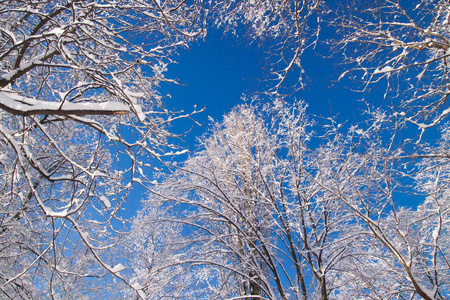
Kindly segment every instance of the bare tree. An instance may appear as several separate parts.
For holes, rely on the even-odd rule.
[[[380,115],[364,129],[353,125],[344,135],[336,128],[316,137],[311,131],[302,105],[289,106],[278,100],[266,108],[242,107],[235,109],[204,138],[201,149],[173,175],[168,175],[162,187],[146,203],[151,206],[136,219],[130,238],[123,237],[125,219],[121,212],[133,184],[150,184],[148,168],[168,154],[162,149],[174,147],[168,127],[176,119],[191,116],[168,112],[156,90],[162,80],[172,53],[203,32],[202,13],[208,11],[218,25],[233,31],[239,21],[251,27],[250,36],[269,41],[274,68],[269,71],[276,83],[268,92],[276,95],[296,67],[299,72],[299,87],[303,84],[301,57],[305,50],[318,44],[323,14],[327,11],[324,1],[222,1],[201,5],[195,1],[72,1],[0,1],[0,192],[0,266],[0,290],[6,298],[82,298],[102,294],[104,286],[117,287],[115,280],[121,280],[127,297],[173,297],[201,297],[207,294],[212,298],[340,298],[343,294],[384,298],[386,294],[410,298],[443,299],[448,295],[447,220],[447,154],[444,146],[424,148],[397,141],[398,122],[381,134],[378,129],[388,124]],[[332,21],[343,34],[338,44],[354,67],[342,75],[361,74],[364,92],[372,84],[387,79],[389,95],[403,96],[392,114],[423,129],[440,124],[447,115],[448,79],[447,73],[449,1],[427,1],[402,6],[399,1],[384,0],[342,8],[340,19]],[[407,192],[422,193],[426,200],[417,210],[398,207],[396,190],[405,182]],[[408,161],[408,171],[419,170],[415,176],[402,173],[398,161]],[[131,258],[116,255],[115,244],[129,254]]]
[[[412,299],[445,299],[449,293],[448,287],[444,282],[448,281],[449,272],[448,253],[444,249],[448,242],[448,234],[445,228],[448,206],[446,199],[447,187],[446,170],[448,166],[448,157],[442,154],[442,144],[431,147],[416,148],[416,155],[405,154],[408,144],[401,144],[399,148],[394,147],[390,121],[383,125],[385,114],[377,114],[374,118],[378,121],[366,130],[354,128],[346,137],[338,138],[340,146],[330,151],[338,156],[324,155],[322,161],[326,161],[327,157],[335,157],[329,162],[330,167],[324,169],[327,175],[317,179],[317,183],[338,197],[353,213],[362,238],[356,240],[348,254],[340,263],[339,284],[345,285],[346,289],[338,290],[343,298],[371,297],[375,299],[405,298]],[[416,209],[404,199],[414,198],[420,203]],[[444,129],[444,140],[448,134]],[[347,149],[342,152],[338,149]],[[356,139],[357,143],[350,141]]]
[[[1,1],[0,6],[0,141],[2,153],[0,159],[1,176],[0,217],[1,254],[0,289],[6,298],[81,298],[90,293],[102,293],[102,289],[95,287],[95,280],[105,281],[100,286],[111,283],[110,274],[116,279],[123,279],[120,259],[110,251],[125,228],[121,214],[122,206],[134,182],[144,184],[148,174],[144,167],[152,167],[152,159],[161,160],[163,148],[174,147],[169,139],[176,136],[167,130],[171,122],[187,115],[172,113],[165,108],[156,90],[158,82],[166,80],[163,74],[172,53],[202,32],[201,11],[197,3],[187,4],[182,1]],[[143,297],[142,290],[126,282]]]
[[[416,1],[402,3],[396,0],[387,0],[383,1],[351,1],[339,11],[339,16],[334,23],[344,37],[338,42],[349,63],[353,64],[353,68],[345,72],[341,76],[347,75],[363,81],[362,90],[368,89],[372,83],[386,83],[386,92],[385,97],[393,98],[399,95],[399,102],[395,103],[397,113],[405,116],[406,120],[415,124],[424,129],[435,125],[448,115],[447,100],[449,93],[448,78],[448,59],[450,43],[449,38],[450,29],[448,21],[450,13],[448,1]]]
[[[217,280],[222,288],[213,289],[209,298],[262,299],[328,299],[336,286],[336,267],[358,234],[351,233],[353,214],[336,196],[320,186],[314,176],[322,176],[322,169],[316,169],[321,159],[307,146],[312,134],[306,129],[310,127],[302,102],[291,106],[277,99],[275,108],[269,106],[264,110],[241,106],[225,116],[223,122],[215,124],[210,134],[204,137],[202,148],[173,175],[167,177],[163,183],[165,190],[160,193],[167,203],[177,203],[188,211],[187,215],[174,216],[173,221],[188,224],[193,228],[183,238],[195,241],[201,238],[208,247],[198,249],[208,258],[184,261],[206,265],[222,270],[217,274],[230,274]],[[145,205],[153,205],[147,201]]]
[[[325,126],[317,126],[306,118],[304,107],[298,104],[291,106],[277,99],[273,105],[267,105],[263,110],[242,106],[225,116],[223,122],[215,124],[211,133],[202,139],[202,148],[184,163],[178,171],[164,179],[158,198],[168,207],[177,207],[164,222],[187,226],[179,237],[179,245],[193,245],[191,254],[176,262],[168,261],[169,266],[193,264],[208,270],[211,281],[209,298],[260,299],[337,299],[360,298],[383,299],[446,299],[450,293],[448,283],[450,269],[448,253],[449,234],[448,175],[448,127],[442,128],[442,139],[437,145],[429,146],[403,143],[397,144],[388,115],[377,111],[367,126],[351,126],[348,130],[333,122]],[[418,207],[402,207],[409,197],[417,198]],[[138,224],[151,222],[153,214],[142,213]],[[416,146],[414,155],[407,154],[406,148]],[[398,124],[400,130],[404,123],[400,117]],[[152,208],[152,199],[144,203]]]
[[[161,196],[155,193],[150,194],[148,199],[144,200],[144,207],[134,219],[130,234],[121,241],[122,257],[128,261],[129,270],[127,275],[131,284],[138,285],[144,291],[147,299],[159,299],[163,298],[180,299],[204,299],[218,293],[225,293],[228,287],[218,285],[222,280],[219,268],[205,262],[213,261],[212,257],[220,256],[213,245],[208,244],[202,235],[192,234],[189,239],[185,239],[186,232],[193,232],[193,228],[183,206],[175,202],[167,201],[171,194],[170,189],[157,189]],[[127,298],[132,297],[132,290],[128,289]]]

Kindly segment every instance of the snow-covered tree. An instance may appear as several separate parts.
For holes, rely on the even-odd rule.
[[[448,127],[443,127],[441,141],[434,146],[415,145],[416,153],[412,155],[406,153],[409,143],[395,146],[391,133],[392,125],[386,115],[378,111],[368,126],[351,126],[348,130],[332,122],[325,126],[319,126],[307,118],[302,104],[289,105],[277,99],[273,105],[266,105],[264,109],[241,105],[225,116],[222,122],[214,123],[213,129],[201,141],[201,148],[174,173],[163,179],[158,201],[153,197],[144,202],[144,207],[159,207],[154,203],[164,203],[165,226],[185,226],[177,232],[178,246],[189,245],[188,249],[177,248],[177,263],[166,259],[168,275],[173,266],[191,264],[204,268],[198,274],[208,273],[213,284],[209,285],[210,298],[262,299],[356,299],[360,298],[381,299],[446,299],[449,294],[448,282],[450,269],[448,254],[449,233],[448,209],[448,157],[446,149],[448,142]],[[153,224],[156,213],[148,213],[144,211],[135,224]],[[408,205],[408,197],[414,197],[418,205]],[[180,298],[187,291],[178,290]],[[140,276],[151,274],[144,270]],[[144,231],[139,229],[134,234]]]
[[[339,146],[329,149],[326,153],[334,153],[335,159],[323,171],[327,173],[316,182],[340,199],[355,215],[355,228],[359,228],[361,238],[356,239],[346,257],[340,262],[337,284],[346,287],[335,291],[333,296],[342,299],[367,297],[377,299],[405,298],[412,299],[444,299],[448,297],[449,291],[447,284],[449,273],[448,254],[446,250],[448,238],[447,212],[449,208],[447,201],[447,181],[448,158],[443,154],[448,134],[448,129],[443,129],[443,141],[432,147],[419,146],[413,156],[406,153],[407,144],[402,144],[400,148],[395,149],[390,129],[391,123],[382,124],[382,116],[377,115],[378,124],[365,130],[361,129],[351,130],[352,134],[339,138]],[[348,136],[352,138],[359,136],[356,143],[348,143]],[[408,199],[414,199],[415,204],[411,203]],[[387,132],[381,133],[387,127]],[[348,147],[341,147],[347,143]]]
[[[153,193],[144,203],[144,207],[133,221],[131,232],[121,242],[121,256],[129,261],[128,279],[135,287],[139,287],[145,294],[148,299],[159,299],[163,298],[178,299],[201,299],[212,298],[213,293],[225,293],[227,290],[226,286],[219,286],[217,282],[222,282],[219,267],[208,264],[208,261],[216,261],[220,253],[216,252],[214,245],[208,244],[209,241],[204,239],[202,235],[197,236],[191,235],[189,239],[184,238],[186,233],[192,230],[189,220],[183,210],[187,207],[166,200],[171,190],[159,189],[163,196]],[[132,291],[127,289],[126,298],[132,297]]]
[[[202,32],[202,12],[195,2],[189,4],[184,1],[38,1],[1,1],[0,6],[0,166],[1,170],[0,221],[1,253],[0,290],[6,298],[83,298],[101,294],[112,274],[115,279],[122,279],[120,260],[111,250],[120,237],[124,227],[121,212],[122,206],[134,182],[145,184],[147,174],[143,165],[152,166],[151,159],[160,160],[165,147],[173,147],[169,139],[174,136],[167,128],[170,123],[184,115],[170,112],[166,109],[156,89],[160,81],[164,81],[164,71],[172,53]]]
[[[344,73],[357,81],[362,81],[363,85],[351,87],[355,89],[367,90],[373,83],[385,84],[385,97],[398,99],[394,104],[397,113],[404,115],[407,121],[414,123],[424,129],[435,125],[448,115],[447,102],[449,91],[448,59],[450,46],[450,29],[449,25],[450,11],[450,1],[427,0],[413,1],[384,0],[382,1],[349,1],[342,4],[343,8],[339,10],[339,16],[333,24],[344,37],[337,42],[352,68]]]
[[[450,112],[446,107],[448,94],[447,58],[449,53],[449,1],[425,0],[404,4],[397,0],[343,2],[341,7],[329,0],[247,1],[94,1],[0,1],[0,291],[5,298],[100,298],[106,288],[121,289],[126,297],[318,299],[373,297],[383,299],[390,297],[441,299],[448,297],[448,178],[447,129],[442,129],[444,143],[431,146],[399,139],[408,122],[424,129],[441,124]],[[239,23],[249,27],[248,37],[266,45],[273,84],[267,92],[277,95],[293,88],[289,74],[298,70],[298,88],[304,84],[302,56],[307,49],[323,50],[330,43],[320,44],[323,23],[327,21],[326,37],[337,27],[335,49],[345,54],[347,71],[339,78],[360,76],[365,92],[372,83],[387,82],[386,97],[399,96],[390,117],[380,114],[365,127],[352,126],[345,134],[338,125],[317,136],[309,128],[324,132],[306,118],[302,103],[290,106],[278,99],[266,107],[241,106],[232,111],[202,139],[200,149],[154,191],[133,224],[132,233],[125,237],[122,209],[133,184],[151,185],[146,168],[166,156],[164,148],[174,148],[168,126],[177,119],[190,116],[167,111],[156,89],[162,80],[172,53],[202,33],[208,16],[221,28],[240,33]],[[423,196],[422,205],[404,209],[397,204],[398,191]]]
[[[351,233],[353,214],[340,199],[316,183],[316,176],[322,176],[322,170],[316,169],[322,159],[307,146],[312,134],[307,129],[311,125],[305,115],[303,102],[291,106],[277,99],[275,108],[268,106],[262,111],[250,106],[240,106],[224,117],[223,122],[217,123],[201,143],[201,149],[185,162],[175,174],[168,176],[162,184],[166,188],[161,194],[167,203],[177,203],[189,212],[182,215],[172,217],[172,221],[191,226],[190,231],[185,231],[184,239],[203,242],[206,246],[200,249],[208,259],[200,259],[196,263],[222,270],[216,274],[230,274],[212,279],[221,288],[213,287],[209,298],[233,297],[251,299],[329,299],[330,294],[336,287],[337,265],[346,254],[352,242],[359,235]],[[137,222],[142,225],[149,217],[144,217]],[[145,201],[144,205],[152,205],[151,201]]]

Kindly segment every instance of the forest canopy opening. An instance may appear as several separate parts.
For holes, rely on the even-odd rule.
[[[179,1],[175,0],[121,1],[26,1],[0,2],[0,239],[0,286],[3,297],[20,299],[53,298],[104,298],[106,294],[125,298],[292,299],[341,299],[372,298],[445,299],[450,297],[448,169],[448,74],[450,2],[441,0],[401,1],[395,0],[369,1],[349,0],[338,4],[324,0]],[[255,42],[263,49],[258,58],[265,63],[265,88],[209,125],[209,131],[198,139],[199,149],[171,165],[169,157],[187,152],[179,146],[176,119],[194,119],[199,111],[171,112],[160,93],[160,82],[174,82],[164,76],[180,49],[205,36],[212,26],[239,36],[245,42]],[[339,125],[334,117],[307,116],[307,105],[312,99],[296,100],[315,77],[307,72],[311,53],[317,53],[337,68],[317,71],[329,73],[335,86],[342,84],[362,97],[366,109],[353,120]],[[130,192],[137,184],[150,192],[132,223],[124,217],[124,204],[130,201]],[[418,196],[421,202],[413,207],[401,207],[399,194]]]

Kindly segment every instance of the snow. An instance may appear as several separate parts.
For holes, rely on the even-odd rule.
[[[141,290],[137,290],[137,292],[142,299],[146,299],[146,295],[144,291],[140,289]]]
[[[15,43],[16,45],[16,37],[13,32],[10,31],[6,28],[2,28],[2,32],[7,35],[12,39],[14,45]]]
[[[135,283],[132,285],[134,289],[138,290],[142,290],[143,288],[143,286],[139,283],[135,282],[137,283]]]
[[[401,229],[398,229],[398,231],[401,236],[405,237],[409,234],[407,232]]]
[[[69,111],[73,114],[87,112],[91,114],[101,114],[104,112],[111,112],[111,114],[121,114],[129,112],[129,107],[122,103],[109,101],[98,103],[83,103],[61,102],[55,102],[36,100],[36,99],[24,97],[14,93],[0,92],[0,107],[3,107],[11,112],[22,115],[33,114],[39,114],[39,111],[44,111],[49,114],[54,111],[55,113],[60,112]]]
[[[186,153],[189,151],[186,149],[183,150],[175,152],[175,155],[181,155]]]
[[[440,116],[435,119],[430,123],[429,124],[419,123],[414,122],[411,118],[406,119],[416,125],[421,129],[424,130],[426,129],[434,126],[450,113],[450,108],[446,108],[440,115]]]
[[[63,101],[64,101],[68,93],[69,92],[64,92],[58,91],[58,94],[62,102]]]
[[[426,68],[425,68],[417,75],[417,79],[420,81],[422,79],[424,74],[426,70]]]
[[[56,28],[55,28],[47,33],[50,34],[57,36],[58,37],[59,37],[64,33],[64,29],[59,27],[58,27]]]
[[[438,238],[439,234],[439,227],[437,227],[433,230],[432,235],[434,240],[436,240]]]
[[[136,291],[138,294],[140,298],[144,299],[148,298],[147,297],[144,291],[143,292],[144,287],[140,284],[139,283],[136,283],[132,284],[132,286]]]
[[[38,55],[34,58],[27,62],[21,62],[18,68],[16,68],[8,73],[4,75],[2,75],[2,79],[4,79],[8,81],[10,80],[19,73],[31,67],[31,66],[41,64],[43,59],[46,57],[46,53]]]
[[[350,72],[348,71],[343,72],[340,76],[339,75],[338,81],[342,79],[344,77],[345,77],[346,74]]]
[[[106,175],[100,171],[99,170],[95,170],[91,175],[93,177],[105,177]]]
[[[68,213],[67,214],[67,209],[64,210],[59,212],[55,212],[50,208],[46,208],[46,215],[47,217],[58,218],[63,218],[67,217]]]
[[[123,91],[127,96],[133,103],[137,103],[136,98],[141,98],[145,96],[145,94],[143,93],[138,92],[134,92],[127,88],[126,87]]]
[[[376,69],[374,72],[374,74],[387,73],[392,72],[393,70],[393,68],[389,66],[385,66],[380,70],[381,69]]]
[[[122,88],[122,81],[113,74],[112,77],[116,84],[121,88]]]
[[[109,200],[106,196],[102,195],[100,198],[100,199],[108,209],[111,208],[111,204]]]
[[[134,104],[133,105],[134,109],[137,116],[140,121],[143,122],[145,121],[146,117],[145,113],[142,111],[142,107],[140,105]]]
[[[170,151],[158,156],[172,156],[181,155],[189,152],[189,150],[185,149],[184,150],[176,151],[177,152]],[[157,155],[155,154],[154,154],[155,156]]]
[[[117,273],[124,270],[126,267],[124,266],[120,263],[118,264],[112,268],[110,268],[110,271],[113,273]]]
[[[422,286],[421,287],[422,291],[431,299],[435,299],[435,293],[432,291]]]

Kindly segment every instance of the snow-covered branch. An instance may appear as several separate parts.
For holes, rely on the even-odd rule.
[[[4,92],[0,92],[0,108],[12,114],[24,116],[39,115],[55,115],[59,116],[78,115],[80,116],[85,115],[117,115],[128,114],[130,110],[128,106],[122,103],[118,102],[88,103],[55,102],[41,101],[25,97],[21,97],[16,94],[13,94]]]

